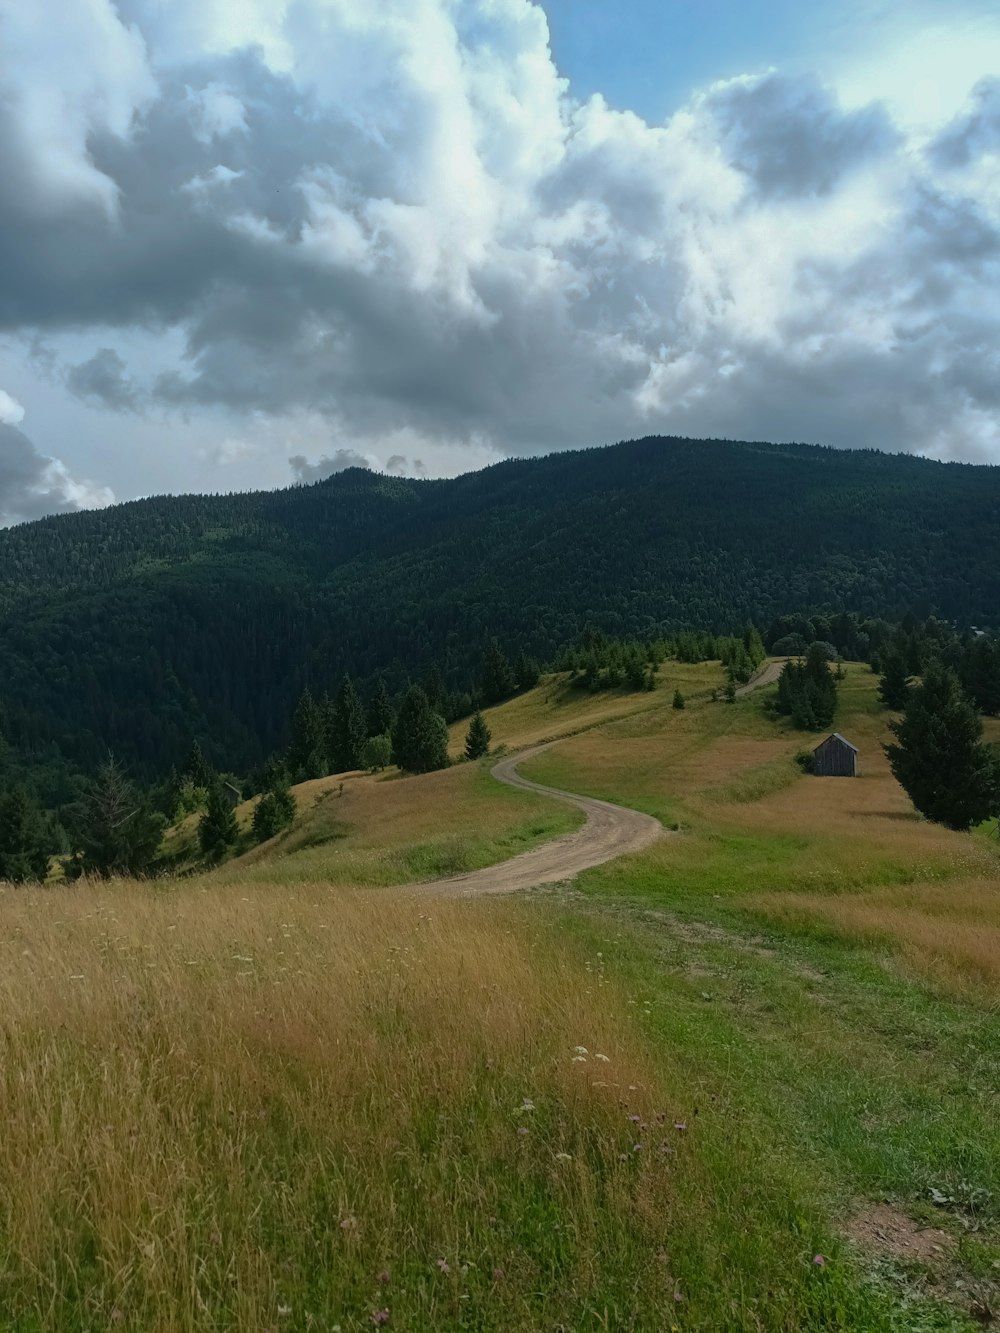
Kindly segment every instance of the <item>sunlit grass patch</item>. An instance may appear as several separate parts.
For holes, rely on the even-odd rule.
[[[853,939],[868,942],[897,953],[909,970],[960,994],[979,988],[1000,996],[1000,896],[996,879],[976,879],[913,884],[870,892],[832,895],[768,894],[757,896],[750,905],[775,921],[806,929],[828,929]]]
[[[802,776],[801,770],[786,759],[779,759],[747,769],[730,781],[704,791],[703,796],[706,800],[720,804],[750,804],[791,786]]]
[[[299,810],[294,828],[223,867],[205,883],[238,882],[289,884],[317,881],[346,886],[391,886],[468,871],[490,865],[578,827],[583,817],[578,811],[529,792],[506,787],[493,780],[486,765],[463,763],[442,771],[413,777],[358,775],[317,780],[294,788]]]
[[[634,1149],[641,1137],[622,1104],[650,1123],[665,1104],[622,1007],[587,992],[580,969],[556,949],[541,920],[513,903],[453,904],[304,888],[277,896],[257,888],[152,895],[123,883],[55,895],[4,894],[0,930],[0,1308],[23,1328],[270,1329],[283,1317],[290,1327],[366,1328],[383,1309],[397,1328],[531,1328],[584,1323],[603,1310],[616,1328],[640,1327],[637,1311],[669,1308],[674,1286],[668,1262],[654,1258],[668,1230],[671,1186],[666,1155]]]

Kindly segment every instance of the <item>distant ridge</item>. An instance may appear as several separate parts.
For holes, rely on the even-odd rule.
[[[109,746],[141,772],[162,772],[182,756],[193,734],[217,737],[216,763],[239,769],[282,740],[290,702],[306,682],[323,691],[347,669],[363,680],[384,671],[392,688],[436,663],[452,686],[466,684],[491,633],[546,660],[590,622],[618,635],[689,626],[724,629],[798,610],[850,610],[866,615],[937,614],[969,624],[993,625],[1000,605],[1000,469],[802,445],[649,437],[609,447],[512,460],[444,482],[404,479],[353,469],[311,486],[231,495],[160,497],[38,521],[0,532],[0,699],[7,738],[24,753],[90,766]]]

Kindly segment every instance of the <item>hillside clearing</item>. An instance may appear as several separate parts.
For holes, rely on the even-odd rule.
[[[0,1302],[18,1333],[114,1326],[137,1330],[414,1328],[654,1330],[969,1330],[1000,1304],[1000,1041],[996,1021],[997,845],[917,820],[880,757],[885,725],[868,671],[850,664],[836,723],[863,750],[860,780],[807,779],[793,759],[812,740],[765,713],[766,689],[732,705],[708,702],[720,668],[667,665],[653,695],[554,697],[558,681],[488,713],[496,742],[512,746],[561,730],[573,735],[523,761],[526,775],[678,823],[682,833],[528,895],[467,901],[379,886],[413,865],[440,876],[450,838],[467,838],[462,855],[498,859],[523,836],[551,839],[570,814],[538,793],[502,787],[478,764],[413,779],[344,777],[297,788],[301,818],[287,837],[207,875],[155,885],[120,883],[0,891]],[[943,1258],[907,1239],[932,1231]],[[692,700],[684,711],[670,707],[676,680]]]

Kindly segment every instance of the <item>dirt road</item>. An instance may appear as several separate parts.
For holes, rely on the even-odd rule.
[[[581,809],[587,817],[582,828],[504,862],[484,869],[410,887],[460,895],[474,895],[509,892],[572,878],[582,871],[628,853],[643,850],[666,833],[661,823],[653,817],[603,801],[567,792],[530,781],[517,771],[519,765],[548,747],[540,745],[500,761],[492,770],[493,776],[504,783],[548,796]]]
[[[735,693],[737,697],[746,695],[759,688],[777,681],[786,663],[784,659],[767,663],[761,671],[746,684],[736,689]]]
[[[501,760],[491,771],[496,780],[576,806],[586,814],[586,822],[580,829],[499,864],[476,871],[405,887],[459,895],[505,893],[573,878],[582,871],[629,853],[640,851],[668,833],[660,822],[651,816],[601,800],[578,795],[533,782],[517,772],[520,764],[548,748],[550,741]],[[785,662],[769,662],[755,678],[735,692],[743,696],[778,679]]]

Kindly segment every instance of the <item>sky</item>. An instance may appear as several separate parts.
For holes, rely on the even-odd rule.
[[[229,0],[0,0],[0,525],[164,491],[224,491],[312,482],[355,464],[409,476],[450,476],[500,460],[656,433],[871,447],[949,460],[1000,463],[1000,6],[976,0],[598,0]]]

